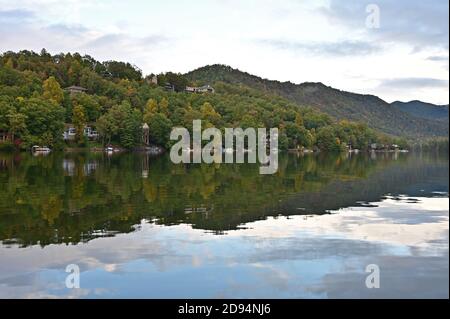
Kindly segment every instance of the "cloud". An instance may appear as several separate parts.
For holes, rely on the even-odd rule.
[[[439,79],[431,78],[394,78],[390,79],[385,79],[380,83],[379,88],[403,89],[413,89],[434,88],[448,88],[449,84],[448,80]]]
[[[313,43],[295,42],[280,40],[269,39],[267,40],[257,40],[258,43],[278,49],[296,51],[300,51],[314,55],[319,55],[339,57],[350,56],[358,56],[376,53],[382,51],[382,47],[374,43],[362,41],[352,41],[330,42],[319,42]]]
[[[25,49],[37,51],[44,48],[53,53],[78,51],[82,54],[86,53],[100,60],[104,60],[117,59],[127,61],[140,65],[145,65],[148,52],[171,40],[167,37],[156,34],[150,34],[139,36],[132,35],[127,33],[108,33],[95,29],[86,27],[82,24],[68,23],[61,23],[49,24],[39,19],[33,12],[20,9],[15,10],[0,10],[0,32],[2,35],[2,39],[0,43],[0,50],[5,51],[10,50],[17,51]]]
[[[24,22],[32,20],[35,18],[34,14],[30,11],[22,9],[14,9],[12,10],[4,10],[0,11],[0,23],[13,23],[17,21],[22,22]]]
[[[427,57],[427,60],[438,62],[447,62],[449,61],[449,57],[447,56],[431,56]]]
[[[68,35],[71,36],[82,36],[90,31],[89,29],[81,25],[77,24],[70,25],[62,24],[53,24],[44,28],[44,30],[51,32]]]
[[[64,46],[70,43],[76,43],[88,35],[90,30],[80,25],[56,24],[47,24],[40,20],[33,12],[20,9],[15,10],[6,10],[0,11],[0,31],[2,35],[1,49],[14,49],[37,48],[57,46]]]
[[[376,29],[367,29],[365,26],[365,21],[368,15],[366,12],[366,6],[368,3],[360,1],[349,1],[331,0],[329,6],[320,8],[319,11],[327,17],[331,23],[342,25],[347,27],[348,29],[362,31],[370,38],[387,43],[402,43],[407,44],[417,51],[431,47],[448,49],[449,44],[448,40],[449,36],[448,26],[449,14],[449,5],[447,0],[432,0],[428,1],[416,0],[411,0],[406,2],[398,1],[378,0],[376,3],[380,10],[380,28]]]
[[[143,49],[147,49],[166,42],[170,39],[163,36],[155,35],[151,35],[143,37],[133,37],[126,34],[106,34],[98,37],[88,42],[84,46],[85,48],[94,49],[117,49],[118,46],[127,47],[133,47],[138,46]]]

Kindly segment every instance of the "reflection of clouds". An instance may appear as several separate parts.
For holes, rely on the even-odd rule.
[[[397,298],[406,296],[409,298],[448,298],[449,294],[448,275],[448,252],[443,258],[427,257],[395,256],[381,256],[374,258],[370,257],[360,260],[347,271],[325,274],[320,282],[307,288],[307,290],[315,294],[324,295],[329,298]],[[380,268],[380,289],[366,289],[364,284],[367,274],[363,270],[368,263],[376,263]]]
[[[449,198],[421,198],[416,202],[411,202],[411,198],[396,200],[389,198],[381,202],[373,203],[375,207],[360,207],[344,209],[329,215],[317,216],[306,218],[302,216],[275,219],[271,218],[265,221],[258,221],[247,225],[247,229],[236,231],[229,231],[228,236],[252,236],[268,238],[287,237],[315,239],[311,236],[341,238],[345,240],[358,240],[370,242],[378,242],[393,245],[404,245],[425,248],[436,245],[436,241],[444,240],[444,243],[448,238],[448,229],[449,215],[448,208]]]
[[[37,273],[20,275],[0,280],[0,298],[15,298],[38,299],[51,299],[60,298],[63,293],[67,299],[77,299],[85,297],[91,292],[87,289],[65,289],[64,279],[60,283],[52,280],[47,280]]]
[[[230,231],[223,237],[193,229],[188,225],[160,226],[143,222],[131,233],[96,239],[84,244],[70,245],[50,245],[45,247],[9,248],[0,246],[0,296],[52,298],[56,297],[81,298],[135,294],[139,297],[274,297],[338,297],[445,296],[448,290],[448,198],[388,198],[370,207],[356,207],[320,216],[279,217],[250,223],[242,230]],[[365,266],[370,263],[379,264],[383,275],[382,289],[370,293],[364,286]],[[79,264],[81,271],[82,290],[69,290],[65,288],[65,266],[72,263]]]

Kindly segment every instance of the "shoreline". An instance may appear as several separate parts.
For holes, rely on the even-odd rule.
[[[67,153],[87,152],[96,153],[124,153],[128,152],[135,153],[150,153],[156,155],[162,155],[167,151],[163,148],[158,146],[142,146],[136,147],[132,149],[128,149],[118,146],[111,146],[112,150],[107,152],[106,147],[101,147],[95,146],[97,147],[65,147],[60,151]]]

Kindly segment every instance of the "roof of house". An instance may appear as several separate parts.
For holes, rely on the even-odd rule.
[[[83,91],[87,91],[87,89],[79,86],[69,86],[71,87],[67,87],[66,90],[76,90]]]
[[[202,85],[204,86],[196,87],[191,87],[187,86],[186,89],[186,90],[190,91],[201,90],[206,90],[210,89],[214,90],[214,88],[212,86],[208,85]]]
[[[213,90],[215,89],[211,86],[209,85],[205,85],[198,88],[200,90]]]

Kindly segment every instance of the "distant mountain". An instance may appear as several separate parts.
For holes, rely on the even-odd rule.
[[[402,111],[410,114],[417,117],[434,120],[444,121],[448,122],[449,118],[449,105],[437,105],[416,100],[408,102],[403,102],[397,101],[392,103],[391,105],[398,109]]]
[[[217,82],[222,82],[246,86],[281,96],[301,106],[312,106],[338,119],[347,119],[365,123],[370,127],[390,135],[410,137],[448,136],[449,128],[448,123],[441,120],[432,119],[414,116],[410,112],[406,112],[394,106],[375,96],[358,94],[343,91],[329,87],[321,83],[308,83],[298,84],[268,80],[250,74],[224,65],[213,65],[200,68],[190,72],[185,75],[189,80],[204,84],[206,83],[213,84]]]

